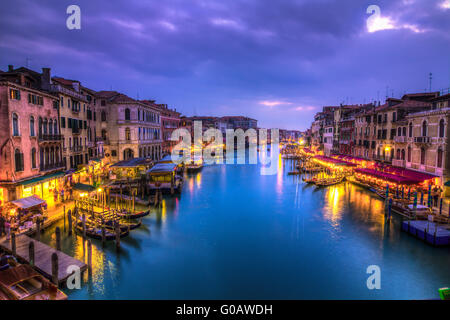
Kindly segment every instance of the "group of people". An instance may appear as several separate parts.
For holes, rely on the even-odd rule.
[[[59,197],[60,202],[64,202],[64,201],[69,199],[73,199],[73,189],[70,187],[67,188],[67,192],[66,193],[65,188],[61,188],[59,192],[56,186],[53,190],[54,200],[55,204],[58,200]]]

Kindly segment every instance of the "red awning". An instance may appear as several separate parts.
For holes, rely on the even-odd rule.
[[[395,175],[390,173],[379,171],[371,169],[357,168],[355,172],[367,175],[373,176],[373,177],[388,181],[399,184],[417,184],[423,181],[419,180],[421,179],[416,179],[405,177],[399,175]]]

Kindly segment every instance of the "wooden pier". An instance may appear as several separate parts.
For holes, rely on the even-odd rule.
[[[57,280],[59,285],[64,283],[70,275],[66,271],[68,267],[74,265],[79,267],[81,272],[84,272],[87,268],[86,264],[39,241],[33,239],[26,235],[22,234],[17,236],[16,237],[16,256],[19,261],[30,263],[29,252],[30,242],[33,242],[34,246],[34,267],[36,270],[47,278],[51,280],[53,279],[52,267],[52,257],[53,253],[56,253],[58,257],[58,275]],[[4,237],[0,239],[0,248],[9,253],[12,253],[11,240]]]
[[[408,220],[402,222],[402,230],[432,245],[437,246],[450,246],[450,231],[442,226],[440,226],[436,223],[425,220]]]

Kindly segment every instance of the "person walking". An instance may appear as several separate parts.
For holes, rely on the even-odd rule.
[[[61,201],[62,202],[64,202],[64,188],[62,188],[60,193]]]

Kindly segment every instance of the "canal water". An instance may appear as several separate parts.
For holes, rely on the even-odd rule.
[[[400,218],[395,215],[390,223],[385,223],[383,202],[375,195],[349,183],[318,189],[302,182],[300,177],[287,175],[292,165],[291,160],[280,163],[277,175],[261,175],[259,165],[207,165],[199,173],[187,175],[181,195],[165,198],[161,209],[153,209],[151,214],[143,219],[143,225],[121,241],[121,253],[116,253],[113,241],[103,248],[100,242],[93,241],[93,279],[82,285],[81,289],[65,290],[70,299],[431,299],[438,298],[438,288],[450,285],[450,256],[448,248],[435,248],[400,231]],[[85,250],[80,236],[65,237],[62,244],[63,251],[80,259],[85,259]],[[381,290],[369,290],[367,286],[367,268],[372,265],[379,265],[381,272]],[[54,227],[44,233],[43,239],[47,244],[55,245]]]

